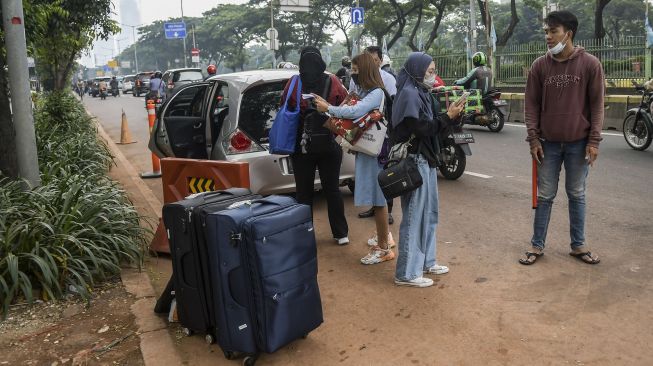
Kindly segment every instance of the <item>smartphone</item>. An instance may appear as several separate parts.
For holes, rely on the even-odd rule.
[[[314,99],[315,97],[314,95],[310,94],[301,94],[303,100],[304,99]]]
[[[464,104],[468,98],[471,93],[469,92],[464,92],[461,96],[459,100],[457,102],[460,106],[460,104]]]

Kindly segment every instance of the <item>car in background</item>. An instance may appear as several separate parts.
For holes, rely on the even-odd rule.
[[[162,78],[165,88],[164,97],[168,98],[178,91],[180,87],[189,83],[198,81],[202,81],[204,77],[200,68],[183,68],[181,69],[174,69],[168,70],[163,74]]]
[[[124,95],[128,92],[132,93],[134,85],[135,75],[127,75],[123,77],[122,86],[122,91]]]
[[[111,77],[97,77],[93,79],[93,82],[91,86],[89,94],[93,97],[97,97],[99,94],[99,85],[101,81],[105,81],[107,84],[107,88],[109,88],[109,84],[111,80]]]
[[[295,69],[258,70],[214,76],[207,80],[184,85],[173,95],[165,101],[157,115],[149,143],[149,149],[161,158],[169,157],[249,162],[250,186],[252,191],[261,194],[287,193],[295,191],[295,184],[290,156],[269,154],[269,133],[279,108],[279,101],[288,80],[299,71]],[[354,159],[352,154],[344,154],[340,177],[341,184],[353,189],[354,185]],[[317,177],[315,183],[316,188],[321,187]]]
[[[154,74],[153,70],[148,72],[142,72],[135,75],[134,84],[132,93],[134,97],[139,97],[143,94],[147,94],[149,91],[150,79]]]

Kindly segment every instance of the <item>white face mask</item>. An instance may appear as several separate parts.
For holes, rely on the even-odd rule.
[[[565,38],[560,42],[553,47],[549,49],[549,52],[553,55],[557,55],[561,53],[564,49],[566,45],[567,37],[566,35]]]
[[[423,83],[431,87],[435,84],[436,79],[435,74],[433,74],[428,78],[424,78],[424,79]]]

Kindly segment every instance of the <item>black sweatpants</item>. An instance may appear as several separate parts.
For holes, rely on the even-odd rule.
[[[342,238],[348,236],[348,225],[345,216],[343,199],[340,191],[339,184],[340,169],[343,155],[342,149],[335,143],[332,152],[321,154],[295,154],[291,155],[296,185],[296,197],[298,202],[312,206],[313,202],[315,173],[317,167],[323,191],[326,197],[328,209],[328,216],[332,233],[334,238]]]

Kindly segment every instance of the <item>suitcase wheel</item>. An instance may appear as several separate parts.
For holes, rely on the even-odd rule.
[[[248,356],[243,359],[243,366],[253,366],[256,364],[257,358],[252,356]]]
[[[207,334],[205,337],[205,340],[207,344],[213,344],[215,342],[214,338],[211,334]]]
[[[193,332],[191,329],[187,328],[183,328],[183,332],[186,336],[190,336],[194,333]]]

